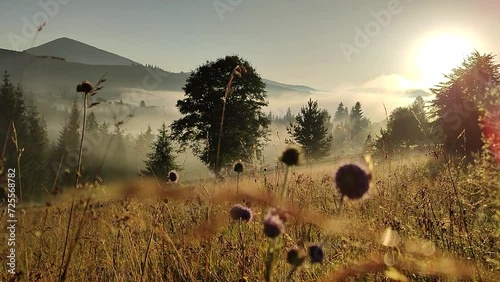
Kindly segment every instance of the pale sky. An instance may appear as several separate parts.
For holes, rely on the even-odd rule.
[[[301,84],[324,90],[332,89],[344,84],[362,84],[386,76],[399,76],[410,81],[432,81],[444,69],[455,62],[462,53],[474,47],[481,52],[500,54],[500,0],[492,0],[316,0],[149,0],[143,1],[119,0],[0,0],[0,49],[23,50],[31,47],[32,37],[24,26],[31,22],[36,25],[47,16],[47,23],[34,42],[35,46],[63,37],[68,37],[140,62],[158,65],[169,71],[189,71],[209,60],[213,60],[228,54],[237,54],[248,60],[262,77],[290,84]],[[50,3],[44,10],[42,3]],[[17,43],[11,40],[14,36],[18,39]]]

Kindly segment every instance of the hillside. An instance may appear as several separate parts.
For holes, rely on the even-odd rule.
[[[45,44],[26,50],[27,53],[39,56],[52,56],[64,58],[66,61],[70,62],[94,65],[124,65],[128,66],[136,63],[129,59],[112,53],[86,44],[69,38],[60,38]]]
[[[67,38],[61,38],[23,52],[0,49],[0,72],[8,71],[13,82],[17,83],[22,81],[25,89],[42,95],[48,93],[74,92],[75,85],[82,80],[96,81],[106,72],[108,80],[105,88],[101,95],[108,99],[119,98],[124,89],[132,88],[150,91],[181,91],[190,73],[174,73],[145,67],[128,59],[83,43]],[[316,91],[312,88],[305,86],[288,85],[270,80],[263,79],[267,86],[266,90],[270,96],[285,93],[309,94]]]

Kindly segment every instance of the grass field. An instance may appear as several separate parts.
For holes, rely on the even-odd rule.
[[[274,195],[282,187],[286,171],[283,167],[256,175],[241,174],[239,178],[235,175],[220,184],[210,180],[173,183],[159,183],[153,179],[143,179],[133,183],[87,184],[75,193],[69,188],[61,194],[50,197],[45,205],[17,207],[16,247],[18,276],[8,277],[5,264],[0,281],[58,281],[62,275],[66,281],[265,281],[266,273],[275,281],[389,281],[496,281],[500,280],[499,201],[500,171],[485,159],[465,168],[445,162],[440,154],[415,153],[390,159],[374,159],[372,187],[361,201],[341,201],[333,180],[337,167],[347,160],[293,168],[288,180],[288,200],[282,201]],[[267,238],[263,231],[263,219],[270,208],[277,205],[284,208],[289,216],[284,233],[275,239]],[[229,211],[237,203],[249,206],[254,214],[249,222],[232,220]],[[320,246],[325,256],[321,263],[312,263],[306,252],[311,245]],[[287,262],[287,251],[293,248],[305,251],[305,257],[299,256],[294,266]],[[74,194],[75,200],[69,230],[68,223]],[[8,253],[5,243],[2,247],[2,258]],[[2,220],[2,230],[6,229],[6,220]]]

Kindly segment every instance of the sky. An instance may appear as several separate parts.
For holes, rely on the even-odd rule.
[[[440,74],[460,62],[463,54],[475,49],[483,53],[500,54],[500,0],[355,0],[345,1],[323,0],[167,0],[0,0],[0,48],[20,51],[62,37],[68,37],[120,55],[141,63],[158,65],[169,71],[191,71],[208,60],[214,60],[228,54],[238,54],[251,63],[262,77],[289,84],[305,85],[322,90],[330,90],[346,85],[365,85],[379,81],[381,85],[399,83],[407,87],[429,87],[438,82]],[[41,23],[46,17],[49,21],[34,40],[29,26]]]

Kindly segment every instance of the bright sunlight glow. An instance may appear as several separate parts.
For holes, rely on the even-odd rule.
[[[450,74],[452,69],[459,66],[467,56],[473,52],[475,47],[472,40],[459,34],[446,33],[444,34],[435,35],[426,40],[419,50],[416,57],[416,64],[422,78],[422,84],[428,87],[432,87],[445,80],[445,75]]]

